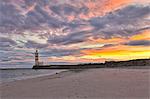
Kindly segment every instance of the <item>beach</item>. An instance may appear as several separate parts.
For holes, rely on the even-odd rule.
[[[113,68],[102,68],[100,69],[75,70],[63,71],[63,72],[48,76],[48,75],[45,76],[16,81],[4,83],[0,84],[1,98],[2,99],[149,99],[150,97],[150,69],[141,69]]]

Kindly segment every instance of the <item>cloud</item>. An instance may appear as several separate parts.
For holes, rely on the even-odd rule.
[[[62,16],[71,15],[72,14],[76,16],[79,14],[83,13],[87,13],[88,12],[88,8],[86,6],[80,7],[76,7],[72,5],[68,4],[62,4],[58,5],[54,5],[49,8],[55,13]]]
[[[29,59],[32,57],[27,57],[26,54],[31,54],[30,51],[36,48],[43,50],[40,54],[46,57],[50,57],[52,56],[57,57],[70,56],[74,57],[83,56],[81,52],[88,49],[90,50],[95,49],[99,50],[111,48],[119,46],[119,43],[126,45],[135,46],[149,46],[149,41],[147,41],[143,38],[144,41],[134,41],[138,39],[131,39],[131,41],[124,43],[125,41],[121,39],[127,39],[131,37],[129,36],[134,36],[146,30],[150,29],[150,21],[148,16],[150,15],[150,7],[146,5],[140,5],[136,4],[132,5],[129,5],[128,1],[110,0],[107,2],[109,0],[18,0],[1,0],[0,6],[0,57],[5,63],[11,60],[10,62],[20,62],[25,60],[24,57]],[[115,38],[120,38],[121,40],[120,42],[118,39],[111,42],[111,39]],[[112,7],[109,1],[118,1],[116,2],[112,2]],[[87,46],[90,48],[85,48],[82,46]],[[16,54],[21,52],[22,50],[22,54]],[[105,13],[102,16],[101,12]],[[113,7],[113,10],[109,9]],[[110,12],[106,14],[105,12]],[[3,51],[7,52],[1,53]],[[98,45],[105,45],[101,46]],[[20,49],[20,51],[17,50]],[[26,51],[23,50],[26,49]]]
[[[13,40],[9,38],[1,37],[0,38],[0,47],[9,47],[17,45],[17,43]]]
[[[102,35],[107,38],[111,38],[113,36],[128,36],[133,35],[138,32],[142,31],[144,29],[150,28],[150,26],[148,25],[150,22],[150,21],[145,19],[146,16],[150,14],[150,7],[146,6],[134,5],[130,5],[132,6],[128,6],[119,10],[117,10],[114,12],[110,13],[103,17],[95,17],[89,20],[90,23],[94,28],[92,32],[96,35]],[[147,20],[147,24],[146,22]]]
[[[103,47],[103,48],[110,47],[117,46],[117,44],[105,44]]]
[[[89,38],[90,34],[89,35],[88,31],[79,31],[81,32],[77,32],[69,34],[65,36],[60,36],[49,38],[48,42],[54,44],[59,44],[66,45],[80,43],[85,41],[88,36]]]
[[[57,37],[49,38],[49,43],[60,44],[65,45],[78,43],[85,42],[89,37],[98,38],[104,38],[106,39],[114,37],[128,37],[132,35],[134,35],[142,31],[149,29],[150,27],[148,24],[143,25],[139,24],[146,21],[145,16],[149,15],[150,9],[150,7],[146,6],[141,6],[131,5],[133,6],[128,6],[122,9],[116,11],[112,13],[110,13],[103,17],[94,17],[92,18],[87,22],[81,20],[73,25],[74,24],[69,24],[68,29],[71,29],[72,27],[76,28],[78,28],[83,29],[79,26],[83,25],[84,26],[88,25],[89,27],[93,26],[95,28],[87,31],[78,31],[73,33],[69,33],[68,35]],[[87,23],[89,22],[90,24]],[[148,21],[147,23],[149,23]],[[88,24],[85,24],[86,23]]]
[[[63,25],[64,25],[63,21],[61,21],[54,17],[50,15],[45,11],[44,11],[42,7],[38,5],[36,5],[34,10],[27,13],[26,18],[24,21],[25,23],[25,27],[32,28],[30,27],[41,26],[41,28],[43,24],[47,24],[47,26],[55,28],[59,28]]]
[[[3,27],[1,26],[6,27],[19,27],[23,25],[23,21],[21,20],[24,20],[24,17],[18,13],[21,12],[17,9],[16,8],[15,6],[10,3],[0,3],[0,27]]]
[[[30,6],[34,4],[36,1],[37,0],[24,0],[26,5]]]
[[[0,23],[0,27],[4,27],[6,28],[10,27],[16,29],[16,28],[23,29],[31,29],[35,27],[42,27],[43,24],[47,24],[47,26],[56,28],[60,27],[64,24],[63,21],[59,20],[56,18],[50,15],[44,10],[43,9],[43,5],[42,7],[39,3],[32,9],[34,10],[29,11],[24,15],[21,13],[25,12],[19,9],[17,9],[17,8],[13,3],[2,1],[4,2],[0,4],[0,19],[1,17]],[[25,2],[24,8],[22,8],[23,6],[20,6],[20,8],[24,10],[34,3],[35,3],[35,0],[26,0]]]
[[[150,46],[150,40],[133,40],[135,41],[130,41],[127,43],[125,43],[125,45],[134,46]]]
[[[75,55],[76,55],[80,53],[80,50],[78,49],[60,49],[52,48],[47,51],[44,50],[39,53],[44,57],[51,57],[53,56],[58,57],[69,56],[72,55],[70,56]]]
[[[25,43],[25,46],[28,48],[45,48],[49,45],[47,44],[42,44],[32,41],[27,41],[27,43]]]

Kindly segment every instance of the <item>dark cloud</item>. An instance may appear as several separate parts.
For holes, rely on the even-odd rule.
[[[54,5],[49,8],[55,13],[59,15],[65,14],[69,14],[68,15],[72,13],[73,12],[77,12],[77,8],[76,10],[73,6],[66,4],[62,4],[64,5]]]
[[[9,38],[1,37],[0,38],[0,47],[9,47],[17,45],[17,43],[13,40]]]
[[[54,5],[49,8],[54,12],[59,15],[68,15],[72,14],[77,15],[81,13],[87,13],[88,12],[88,8],[84,6],[79,8],[80,7],[76,7],[68,4],[63,4],[59,5]]]
[[[34,4],[37,0],[24,0],[26,5],[30,6]]]
[[[27,16],[25,20],[24,19],[25,23],[25,26],[31,28],[31,27],[40,26],[43,24],[47,24],[49,27],[58,28],[60,28],[63,24],[64,26],[64,22],[59,20],[54,17],[49,15],[48,13],[43,10],[41,6],[37,5],[36,4],[35,10],[28,12],[26,16]]]
[[[12,29],[12,26],[15,30],[16,28],[25,29],[32,29],[34,27],[40,27],[44,24],[46,24],[50,27],[59,28],[63,25],[64,25],[64,22],[62,20],[58,20],[58,18],[52,17],[54,16],[48,14],[47,12],[43,10],[43,6],[41,6],[40,2],[37,2],[37,4],[34,9],[35,10],[29,11],[26,15],[22,15],[22,11],[20,11],[20,10],[16,8],[17,7],[9,2],[2,1],[4,2],[2,3],[0,3],[0,19],[1,17],[0,23],[0,27],[4,27],[6,28],[11,27]],[[27,7],[32,5],[37,1],[35,0],[25,0],[25,8],[29,8]],[[24,8],[23,6],[22,8]]]
[[[150,40],[133,40],[135,41],[130,41],[127,43],[125,43],[125,45],[134,46],[150,46]]]
[[[30,29],[34,27],[39,27],[43,25],[44,24],[48,25],[50,27],[56,28],[60,28],[64,26],[70,28],[79,28],[80,25],[86,25],[81,23],[84,21],[79,18],[79,14],[81,14],[81,13],[85,15],[89,12],[89,10],[86,6],[82,5],[81,7],[77,7],[70,4],[65,3],[52,5],[50,3],[54,1],[44,0],[25,0],[25,5],[24,3],[25,8],[23,6],[19,6],[22,7],[24,9],[34,4],[35,2],[36,4],[35,9],[31,11],[26,14],[25,16],[23,15],[22,14],[21,10],[17,9],[14,5],[8,2],[5,2],[5,0],[1,1],[6,3],[0,3],[0,16],[1,18],[0,22],[0,26],[5,27],[12,27],[12,26],[16,28]],[[117,30],[114,26],[118,27],[116,26],[124,25],[125,27],[128,25],[137,25],[137,22],[150,12],[150,8],[146,6],[138,6],[132,5],[116,11],[114,13],[110,13],[107,15],[103,17],[96,17],[89,20],[89,23],[96,29],[92,31],[94,32],[98,31],[101,29],[106,29],[108,25],[109,25],[115,29]],[[66,17],[71,14],[75,16],[76,18],[73,22],[69,22],[69,24],[66,20],[68,19]],[[52,11],[51,15],[44,10],[44,5],[48,5],[50,10],[52,10]],[[81,22],[74,23],[75,20],[79,20]],[[133,28],[129,30],[132,32],[134,31]],[[124,29],[127,31],[130,29]]]
[[[43,44],[37,43],[33,41],[27,41],[27,43],[25,43],[25,46],[28,48],[45,48],[49,45],[47,44]]]
[[[102,48],[108,47],[112,47],[118,45],[116,44],[105,44]]]
[[[79,8],[77,7],[75,7],[69,4],[54,5],[50,5],[51,1],[45,0],[38,1],[36,0],[25,0],[25,4],[19,5],[21,8],[25,10],[26,9],[32,5],[34,5],[36,2],[35,8],[31,11],[25,14],[27,15],[22,15],[23,11],[19,9],[13,4],[4,0],[1,4],[0,2],[0,19],[1,17],[0,23],[0,27],[10,28],[10,27],[15,29],[19,28],[20,29],[31,29],[35,27],[42,27],[43,23],[44,24],[50,27],[55,28],[60,28],[64,26],[74,27],[75,26],[79,25],[80,24],[72,23],[67,23],[67,19],[68,20],[66,17],[71,14],[75,15],[73,16],[78,16],[79,13],[86,13],[88,12],[88,8],[84,6]],[[44,9],[44,5],[48,5],[51,10],[53,11],[51,15],[47,12]]]
[[[118,25],[116,26],[124,24],[122,25],[125,25],[134,24],[140,20],[138,19],[142,19],[141,18],[143,19],[144,15],[145,16],[150,14],[150,7],[148,6],[141,6],[131,5],[133,6],[128,6],[122,9],[118,10],[114,11],[116,12],[108,13],[106,16],[102,17],[97,17],[93,18],[90,20],[88,21],[92,24],[91,25],[97,28],[103,28],[107,26],[105,25]]]
[[[0,37],[0,42],[4,42],[3,43],[7,42],[13,45],[17,44],[16,43],[15,41],[9,38],[4,37]]]
[[[17,54],[18,52],[15,48],[22,49],[26,48],[30,49],[35,48],[43,49],[44,50],[40,54],[46,57],[55,56],[57,57],[73,55],[74,56],[81,54],[80,51],[85,49],[82,48],[78,49],[71,49],[66,50],[61,48],[59,49],[50,48],[47,46],[55,44],[55,46],[64,45],[67,47],[68,45],[73,44],[81,43],[87,41],[91,37],[95,39],[101,38],[108,39],[114,37],[129,37],[145,30],[150,29],[150,21],[144,17],[150,15],[150,7],[146,6],[136,5],[128,6],[107,14],[104,16],[98,16],[87,19],[88,20],[81,19],[80,14],[82,14],[86,17],[90,10],[83,4],[80,3],[80,0],[60,0],[59,2],[55,0],[18,0],[12,0],[15,2],[11,2],[11,0],[0,0],[0,33],[3,37],[0,37],[0,61],[6,63],[10,62],[9,65],[10,65],[12,61],[20,61],[25,59],[23,58],[29,58],[24,54],[29,52],[29,50],[25,52],[21,54]],[[43,38],[48,38],[47,44],[43,44],[39,43],[33,41],[21,42],[17,44],[17,42],[10,38],[4,38],[4,35],[8,37],[13,37],[14,35],[18,35],[24,37],[24,35],[31,35],[35,32],[41,34]],[[135,46],[150,46],[149,41],[143,40],[138,41],[130,41],[124,44],[126,45]],[[53,33],[47,33],[56,29],[60,29],[60,33],[64,32],[68,35],[53,35]],[[27,13],[26,10],[30,7],[34,5],[36,2],[35,8]],[[101,49],[107,47],[116,46],[112,44],[107,44],[98,49]],[[68,16],[74,16],[72,21],[68,20]],[[80,7],[76,7],[79,2],[81,5]],[[82,2],[89,2],[87,0],[83,0]],[[45,4],[47,8],[50,12],[45,9]],[[26,33],[27,28],[29,32]],[[21,48],[18,48],[20,45],[21,43]],[[93,49],[97,49],[99,48],[90,48]],[[3,51],[7,51],[4,54]],[[25,38],[23,41],[28,39]],[[25,63],[19,63],[22,64],[27,64]],[[45,51],[44,49],[49,49]],[[78,2],[77,4],[74,2]],[[35,27],[36,32],[34,30]]]
[[[132,35],[134,35],[144,30],[146,30],[150,28],[150,26],[145,27],[142,25],[138,23],[140,23],[146,20],[145,18],[144,20],[144,16],[148,15],[150,11],[150,7],[146,6],[137,6],[133,5],[135,6],[128,6],[122,9],[116,11],[112,13],[110,13],[103,17],[98,17],[92,18],[89,20],[90,25],[88,23],[89,22],[81,20],[79,21],[73,21],[72,23],[68,23],[68,28],[66,28],[67,30],[70,29],[74,30],[77,28],[81,28],[81,26],[84,26],[89,25],[89,28],[91,24],[92,27],[93,25],[94,29],[86,31],[81,31],[73,33],[71,33],[65,36],[60,36],[51,38],[50,37],[48,41],[49,43],[60,44],[64,45],[71,44],[80,43],[85,41],[87,40],[89,36],[95,38],[103,38],[108,39],[114,37],[114,36],[119,37],[128,37]],[[138,14],[136,13],[139,12]]]
[[[41,16],[41,20],[44,20],[41,22],[46,23],[51,27],[55,27],[58,28],[59,26],[59,29],[62,25],[66,24],[62,21],[61,21],[58,19],[54,17],[49,15],[46,11],[43,10],[41,6],[37,5],[35,8],[36,13],[40,14],[38,15]],[[39,23],[41,23],[40,21]]]
[[[51,37],[49,38],[48,42],[54,44],[59,44],[66,45],[80,43],[85,41],[90,35],[91,34],[87,31],[80,31],[82,32],[77,32],[69,34],[65,36],[61,36]]]
[[[17,10],[15,6],[10,3],[0,3],[0,27],[19,27],[23,25],[23,24],[24,17],[18,13],[20,12],[18,9]]]
[[[112,13],[110,13],[103,17],[96,17],[89,20],[90,23],[94,28],[92,32],[94,33],[92,34],[102,35],[107,38],[111,38],[113,36],[127,36],[134,35],[136,33],[141,31],[145,28],[150,28],[150,26],[148,24],[150,21],[146,20],[145,17],[146,16],[150,14],[150,7],[146,6],[141,6],[131,5],[133,6],[128,6],[122,9],[116,11]],[[144,26],[140,24],[144,22],[147,22],[148,27],[144,27]]]

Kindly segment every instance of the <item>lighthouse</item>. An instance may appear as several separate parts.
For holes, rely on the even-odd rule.
[[[39,65],[39,61],[38,50],[36,48],[35,57],[35,66],[38,66]]]

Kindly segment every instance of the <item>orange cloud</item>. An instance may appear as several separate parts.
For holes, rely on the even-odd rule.
[[[150,30],[146,30],[138,34],[131,37],[130,40],[150,40]]]
[[[82,13],[78,16],[82,19],[87,19],[93,17],[99,16],[103,16],[107,13],[111,12],[125,6],[136,3],[137,4],[145,4],[150,3],[150,1],[146,0],[98,0],[94,2],[92,1],[88,1],[83,4],[87,7],[88,7],[89,11],[87,14],[84,14]]]
[[[115,46],[101,49],[97,50],[91,49],[93,50],[84,50],[81,52],[85,54],[84,58],[85,57],[86,59],[86,57],[88,58],[89,56],[94,57],[101,56],[102,58],[111,59],[127,60],[131,59],[146,58],[150,57],[150,47],[146,46],[148,47],[144,46],[146,47],[137,46],[139,47],[135,46],[137,47],[132,46],[118,45],[119,46]]]
[[[48,61],[51,62],[63,62],[76,63],[82,63],[89,62],[87,63],[92,62],[103,62],[106,60],[103,58],[92,58],[94,57],[87,58],[85,57],[84,59],[84,56],[79,57],[71,56],[64,56],[60,58],[56,57],[52,57],[48,58]]]
[[[31,11],[33,11],[35,7],[37,4],[35,2],[34,4],[30,6],[25,10],[23,14],[25,15],[26,14]]]
[[[97,39],[91,38],[89,42],[97,43],[106,44],[113,44],[125,42],[127,40],[125,38],[113,37],[114,38],[107,39],[99,38]]]
[[[86,19],[97,16],[102,16],[109,12],[110,12],[119,8],[126,5],[131,3],[132,2],[134,1],[132,0],[105,0],[101,1],[103,0],[99,0],[95,2],[91,1],[89,1],[84,4],[87,8],[88,6],[89,12],[85,15],[86,14],[82,14],[78,15],[81,17],[79,18]]]
[[[99,38],[97,39],[91,38],[90,37],[88,42],[91,44],[115,44],[117,45],[106,47],[100,47],[100,49],[89,49],[83,50],[80,52],[84,54],[85,55],[81,57],[83,58],[88,59],[100,59],[102,58],[107,59],[122,60],[126,60],[142,58],[149,58],[150,56],[150,46],[138,46],[134,47],[136,46],[120,45],[129,41],[138,40],[150,40],[150,31],[148,30],[146,30],[136,35],[134,35],[129,38],[123,38],[115,37],[108,39]]]
[[[71,15],[69,16],[67,16],[68,21],[70,21],[70,22],[74,20],[75,18],[75,16]]]

